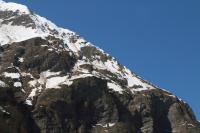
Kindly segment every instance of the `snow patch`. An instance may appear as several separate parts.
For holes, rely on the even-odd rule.
[[[112,83],[108,82],[107,84],[108,88],[113,90],[114,91],[119,92],[117,93],[123,94],[123,90],[124,91],[121,87],[122,86],[117,85],[116,83]]]
[[[58,85],[66,84],[65,80],[66,82],[68,77],[69,76],[65,76],[63,77],[53,77],[49,79],[47,79],[46,85],[46,89],[53,88],[60,88],[60,86]]]
[[[90,74],[79,74],[81,75],[76,75],[72,76],[69,80],[73,80],[83,78],[90,77],[94,77],[96,75]]]
[[[128,87],[130,87],[132,92],[134,93],[136,91],[143,91],[153,89],[155,89],[155,87],[151,85],[146,82],[141,80],[142,79],[136,76],[137,75],[132,74],[132,72],[126,68],[125,69],[125,78],[126,78],[128,83]]]
[[[30,76],[28,77],[33,78],[34,78],[31,73],[27,73],[23,72],[21,73],[22,77]]]
[[[28,97],[32,99],[33,99],[33,98],[36,94],[36,90],[37,92],[38,88],[34,88],[34,90],[33,88],[29,96]]]
[[[42,76],[45,77],[55,76],[60,74],[62,72],[52,72],[49,70],[46,71],[41,73]]]
[[[112,127],[115,126],[116,123],[108,123],[104,124],[96,124],[96,126],[100,126],[106,128]]]
[[[19,58],[19,62],[22,62],[20,63],[24,62],[24,58]]]
[[[9,24],[8,25],[2,24],[0,27],[0,41],[1,45],[8,44],[14,42],[20,42],[31,38],[40,37],[44,38],[44,35],[41,34],[41,35],[37,33],[37,30],[30,28],[22,26],[16,26]]]
[[[106,66],[108,70],[114,73],[120,72],[119,71],[119,66],[117,62],[112,60],[110,61],[109,59],[106,63],[105,61],[105,66]]]
[[[10,113],[5,110],[1,105],[0,107],[0,111],[9,115]]]
[[[4,83],[4,82],[0,80],[0,87],[7,87],[6,83]]]
[[[32,101],[30,100],[26,100],[25,103],[26,104],[30,106],[32,106]]]
[[[22,87],[22,83],[20,82],[15,82],[14,85],[14,87]]]
[[[19,79],[20,78],[20,74],[18,73],[11,73],[5,72],[3,75],[6,77],[14,79]]]

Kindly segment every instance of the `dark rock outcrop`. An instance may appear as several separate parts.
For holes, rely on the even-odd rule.
[[[170,133],[174,132],[181,133],[200,133],[200,126],[195,117],[191,109],[188,105],[171,94],[163,90],[157,89],[132,93],[128,90],[122,94],[110,90],[107,86],[107,80],[95,77],[85,77],[74,80],[72,86],[62,85],[60,89],[44,89],[34,97],[33,104],[32,106],[25,104],[26,99],[32,88],[27,83],[34,77],[28,76],[22,77],[19,79],[12,79],[1,75],[0,80],[4,82],[6,86],[0,88],[0,132],[5,133],[76,133],[74,132],[83,133],[140,133]],[[15,43],[11,45],[4,45],[1,49],[2,58],[0,62],[1,68],[1,74],[7,72],[18,73],[27,72],[39,79],[42,71],[50,70],[54,72],[61,71],[61,75],[69,73],[74,66],[76,59],[74,55],[70,55],[67,51],[63,51],[57,52],[53,51],[49,51],[47,46],[51,46],[51,44],[40,38],[35,38],[23,42]],[[22,87],[17,87],[13,86],[13,82],[20,81],[22,82]],[[23,62],[19,62],[18,58],[23,58]],[[21,91],[23,87],[25,92]]]

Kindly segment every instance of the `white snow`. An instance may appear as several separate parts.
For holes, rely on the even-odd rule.
[[[112,83],[108,82],[107,84],[108,88],[112,89],[112,90],[117,92],[121,94],[122,94],[124,90],[123,90],[121,86],[117,85],[116,83]]]
[[[72,71],[75,72],[79,71],[80,72],[85,73],[89,73],[89,71],[87,69],[83,68],[80,67],[83,65],[92,65],[88,62],[83,60],[78,60],[75,65]]]
[[[100,69],[105,70],[107,69],[106,65],[101,61],[97,60],[95,60],[90,64],[94,64],[93,65],[96,69]]]
[[[32,101],[30,100],[26,100],[25,103],[26,104],[30,106],[32,106]]]
[[[31,73],[22,72],[21,74],[23,78],[24,77],[29,76],[30,78],[34,78]]]
[[[58,27],[53,23],[45,18],[40,16],[36,14],[31,14],[27,7],[22,5],[9,2],[8,3],[1,1],[0,4],[0,10],[5,11],[18,11],[19,14],[28,14],[31,19],[32,19],[36,26],[37,27],[33,29],[32,27],[28,28],[29,27],[21,26],[11,25],[11,23],[6,25],[1,23],[2,20],[0,18],[0,41],[1,45],[7,44],[15,42],[18,42],[37,37],[45,38],[49,36],[53,36],[62,40],[67,45],[66,49],[67,49],[74,52],[76,54],[83,47],[89,45],[84,43],[87,42],[82,38],[77,38],[77,41],[74,43],[70,42],[70,38],[73,36],[75,36],[77,35],[73,32],[67,29],[65,29]],[[56,34],[52,31],[57,31],[58,34]]]
[[[195,125],[191,124],[187,124],[188,126],[197,127]]]
[[[178,98],[174,95],[167,95],[174,98]]]
[[[22,62],[20,63],[24,62],[24,58],[19,58],[19,62]]]
[[[31,92],[27,98],[25,102],[25,104],[32,106],[32,101],[34,97],[35,95],[36,97],[36,93],[41,91],[42,89],[42,87],[40,86],[38,87],[33,88]],[[33,85],[32,87],[34,87]]]
[[[119,64],[118,63],[114,58],[110,59],[105,62],[102,61],[98,59],[94,59],[96,58],[100,58],[97,56],[95,56],[93,61],[86,60],[88,59],[84,57],[82,60],[78,60],[78,61],[75,66],[73,70],[75,73],[75,71],[79,71],[86,74],[86,73],[89,74],[91,73],[94,76],[110,80],[113,82],[111,78],[112,78],[112,75],[107,75],[99,73],[98,70],[105,70],[109,71],[113,74],[117,76],[118,78],[123,80],[123,79],[127,80],[128,83],[127,88],[130,88],[132,93],[136,92],[137,91],[143,91],[151,89],[155,89],[155,87],[142,80],[141,78],[133,74],[130,70],[125,67],[120,68]],[[95,70],[94,70],[91,72],[87,71],[89,70],[85,70],[79,66],[83,65],[85,64],[90,65],[95,69],[97,69],[97,71]],[[122,93],[120,90],[121,90],[121,87],[115,83],[114,83],[111,88],[111,84],[110,83],[110,88],[114,89]]]
[[[96,126],[100,126],[106,128],[112,127],[117,123],[107,123],[105,124],[96,124]]]
[[[6,83],[4,83],[4,82],[0,80],[0,87],[7,87]]]
[[[83,38],[77,39],[79,40],[75,43],[71,43],[70,41],[70,37],[73,36],[77,35],[73,32],[67,29],[65,29],[58,27],[53,23],[45,18],[35,14],[36,15],[32,16],[32,21],[33,19],[35,23],[36,23],[38,31],[36,32],[41,34],[38,36],[46,37],[50,35],[55,36],[55,37],[60,39],[64,41],[65,45],[66,43],[69,49],[70,50],[76,53],[79,52],[82,47],[87,46],[84,42],[85,42]],[[53,33],[49,30],[56,30],[58,33],[58,35],[52,34]]]
[[[3,74],[6,78],[7,77],[14,79],[19,79],[20,78],[20,74],[18,73],[10,73],[6,72]]]
[[[38,90],[38,88],[34,88],[33,90],[32,88],[31,94],[30,92],[29,98],[34,99],[32,98],[36,95],[36,91]]]
[[[42,76],[43,74],[43,77],[47,77],[59,75],[61,72],[52,72],[49,70],[46,71],[41,73]]]
[[[31,87],[35,87],[36,83],[37,85],[37,80],[31,80],[33,81],[29,81],[28,83]]]
[[[68,76],[63,76],[65,77],[53,77],[49,79],[47,79],[46,85],[46,89],[53,88],[60,88],[59,85],[61,85],[65,83],[65,81],[67,81]]]
[[[45,89],[52,89],[52,88],[56,89],[60,88],[61,85],[67,85],[69,86],[73,84],[73,80],[81,78],[90,77],[95,76],[91,74],[86,74],[74,75],[70,77],[68,75],[66,76],[59,76],[57,75],[61,73],[59,72],[50,72],[49,70],[44,72],[43,71],[40,75],[40,78],[39,79],[35,79],[30,81],[29,82],[30,87],[33,87],[34,88],[29,96],[30,97],[31,97],[35,96],[36,92],[37,90],[38,92],[38,86],[37,88],[38,84],[40,86],[40,90]],[[45,86],[45,88],[41,87],[44,86]]]
[[[38,31],[31,28],[29,28],[22,26],[16,26],[9,24],[7,25],[3,24],[1,25],[0,26],[0,41],[1,45],[2,45],[14,42],[18,42],[26,40],[31,38],[40,37],[44,38],[44,36],[42,33],[41,35],[36,32]]]
[[[50,51],[53,51],[53,49],[51,48],[47,49]]]
[[[5,110],[1,105],[0,107],[0,111],[7,114],[11,114]]]
[[[28,82],[29,86],[33,88],[31,92],[27,98],[25,103],[29,105],[32,105],[32,101],[35,95],[37,95],[37,93],[43,91],[41,90],[50,89],[59,89],[61,85],[67,85],[69,86],[73,84],[73,80],[81,78],[90,77],[95,75],[89,74],[74,75],[69,77],[68,75],[66,76],[59,76],[60,72],[52,72],[48,70],[48,71],[41,72],[40,77],[39,79],[34,79]],[[30,76],[30,74],[24,74],[26,77],[26,75]]]
[[[83,78],[90,77],[94,77],[96,75],[90,74],[82,74],[78,75],[75,75],[70,78],[70,80],[73,80]]]
[[[136,75],[132,74],[132,73],[129,69],[125,68],[125,78],[127,79],[128,83],[128,87],[130,87],[130,88],[136,85],[137,86],[143,86],[140,88],[135,88],[137,89],[133,88],[132,89],[131,91],[134,93],[134,91],[143,91],[151,89],[155,89],[153,86],[147,83],[142,81],[139,76],[138,78]]]
[[[14,85],[16,87],[22,87],[22,83],[20,82],[15,82]]]
[[[10,2],[5,2],[1,0],[0,1],[0,11],[10,11],[17,12],[21,14],[29,14],[30,13],[29,9],[25,6],[23,5]]]
[[[35,79],[31,74],[26,73],[22,73],[22,76],[29,76],[34,79],[30,81],[29,85],[34,88],[29,96],[30,99],[37,94],[35,93],[43,89],[60,88],[60,85],[71,85],[75,79],[96,76],[94,77],[99,77],[103,79],[107,79],[109,81],[107,85],[109,88],[122,94],[124,90],[123,91],[122,87],[113,81],[112,75],[107,75],[97,71],[100,70],[106,70],[110,72],[114,75],[121,80],[127,80],[127,86],[125,87],[130,88],[133,94],[136,91],[143,91],[151,89],[155,89],[155,87],[142,80],[128,69],[126,67],[122,68],[114,58],[109,59],[105,62],[101,61],[99,55],[93,55],[92,61],[86,58],[85,56],[75,64],[75,66],[72,71],[71,77],[65,75],[59,76],[61,72],[54,72],[46,71],[41,73],[39,79]],[[36,37],[40,37],[44,39],[47,37],[52,36],[58,39],[61,39],[66,46],[64,49],[71,52],[70,54],[78,55],[82,47],[89,46],[95,46],[88,42],[87,42],[82,38],[77,35],[73,32],[67,29],[60,28],[50,21],[45,18],[40,16],[36,14],[31,14],[27,7],[22,5],[9,2],[5,2],[0,0],[0,11],[12,11],[16,12],[17,11],[19,15],[28,14],[35,24],[36,28],[21,26],[12,25],[12,22],[8,24],[1,24],[2,20],[0,18],[0,44],[3,45],[15,42],[19,42]],[[4,73],[4,77],[16,78],[20,78],[20,73]],[[83,64],[87,64],[92,66],[95,69],[91,72],[85,68],[81,68],[81,65],[85,65]],[[105,53],[101,48],[95,47],[103,54],[109,57],[109,55]],[[76,41],[74,42],[70,41],[71,37],[75,37]],[[49,52],[50,51],[54,50],[53,46],[48,48]],[[24,58],[19,58],[19,62],[24,62]],[[134,86],[141,86],[135,89]],[[20,86],[19,82],[16,86]],[[56,33],[52,31],[58,31]],[[53,40],[49,40],[50,43]],[[0,85],[2,84],[0,81]]]
[[[112,60],[110,61],[109,59],[106,63],[105,61],[105,66],[106,66],[108,70],[114,73],[120,72],[119,71],[119,66],[117,62]]]

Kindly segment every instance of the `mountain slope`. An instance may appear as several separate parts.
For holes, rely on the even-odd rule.
[[[130,132],[136,133],[140,132],[147,133],[166,133],[171,132],[190,133],[196,133],[200,132],[199,124],[189,106],[170,93],[155,86],[136,75],[116,61],[116,59],[107,54],[102,50],[88,42],[72,31],[58,27],[53,23],[29,10],[26,6],[14,3],[7,3],[0,0],[0,92],[0,121],[2,121],[0,125],[0,132],[9,132],[13,133],[18,132],[39,133],[37,132],[46,133],[46,132],[55,133],[78,132],[83,133],[92,132],[96,133],[105,132],[123,133]]]

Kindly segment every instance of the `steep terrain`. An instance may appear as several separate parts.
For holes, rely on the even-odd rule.
[[[102,50],[88,42],[72,31],[58,27],[53,23],[29,10],[26,6],[18,4],[5,2],[0,0],[0,133],[96,133],[176,133],[200,133],[200,125],[188,104],[179,99],[171,93],[161,89],[144,80],[116,61],[116,59],[107,54]]]

